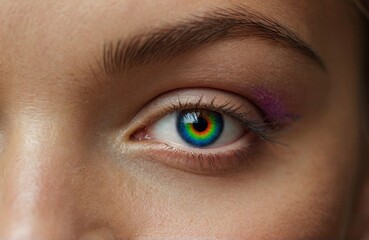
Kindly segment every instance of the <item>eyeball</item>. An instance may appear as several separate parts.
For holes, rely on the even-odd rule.
[[[236,141],[245,134],[246,129],[233,119],[221,113],[203,109],[188,110],[183,110],[172,113],[160,119],[150,127],[150,137],[161,141],[176,145],[181,145],[194,148],[215,148],[225,146]]]

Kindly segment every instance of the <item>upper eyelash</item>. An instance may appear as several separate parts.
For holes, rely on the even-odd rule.
[[[210,103],[202,103],[203,96],[201,96],[199,100],[195,103],[187,102],[183,103],[179,98],[178,100],[178,104],[173,104],[169,107],[165,108],[162,114],[155,119],[157,120],[166,115],[179,110],[191,109],[196,110],[200,110],[205,108],[208,110],[213,111],[224,114],[233,118],[237,120],[242,126],[256,134],[259,138],[268,142],[278,144],[285,145],[284,143],[278,142],[274,140],[275,133],[280,130],[277,122],[273,123],[268,123],[265,117],[262,121],[249,121],[249,111],[241,112],[238,111],[243,108],[243,104],[238,105],[234,104],[229,100],[220,105],[215,105],[216,97],[214,97]]]

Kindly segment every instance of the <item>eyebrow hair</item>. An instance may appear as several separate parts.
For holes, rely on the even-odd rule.
[[[251,37],[256,37],[276,43],[282,46],[297,51],[314,62],[324,70],[326,70],[324,63],[319,55],[306,43],[300,39],[296,33],[272,18],[243,6],[223,9],[219,8],[206,12],[201,16],[192,15],[191,18],[173,25],[160,28],[148,33],[141,34],[128,39],[121,39],[117,41],[104,42],[103,55],[103,67],[106,74],[110,76],[137,66],[147,65],[154,62],[161,61],[174,57],[203,45],[225,39],[241,39]]]

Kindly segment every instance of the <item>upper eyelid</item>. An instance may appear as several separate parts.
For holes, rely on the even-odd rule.
[[[224,92],[220,90],[210,89],[183,89],[165,94],[154,100],[146,106],[142,108],[132,120],[133,125],[125,132],[126,140],[131,139],[131,137],[137,130],[146,128],[166,115],[178,110],[202,108],[205,109],[219,112],[233,118],[245,127],[257,133],[263,140],[269,140],[269,129],[272,129],[272,125],[267,124],[262,115],[261,111],[248,100],[235,94]],[[224,95],[221,100],[221,95]]]
[[[215,101],[219,101],[224,103],[221,98],[227,99],[227,102],[233,100],[233,104],[237,101],[242,102],[242,104],[238,104],[239,107],[249,107],[245,105],[252,105],[252,108],[257,108],[250,102],[245,102],[248,100],[236,94],[225,91],[209,88],[186,88],[182,89],[173,90],[162,95],[158,96],[153,99],[148,103],[141,107],[131,121],[132,122],[140,122],[141,115],[145,110],[146,112],[154,108],[159,108],[166,111],[163,107],[173,109],[173,104],[178,106],[178,108],[183,108],[191,104],[191,108],[192,107],[200,106],[199,103],[203,104],[208,103],[215,105],[220,105]],[[148,112],[143,115],[157,115],[157,109],[151,111],[155,113]]]

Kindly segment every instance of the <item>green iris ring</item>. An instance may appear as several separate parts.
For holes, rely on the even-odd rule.
[[[177,120],[177,131],[184,141],[196,147],[204,147],[213,144],[219,137],[223,131],[224,123],[222,115],[220,113],[204,110],[202,111],[196,110],[188,111],[183,111],[179,113]],[[200,127],[205,129],[199,131],[195,128],[196,124],[201,125]],[[191,121],[187,120],[190,116]]]
[[[216,130],[214,124],[215,126],[214,122],[217,120],[212,116],[204,116],[203,118],[207,121],[208,125],[206,129],[203,131],[202,132],[198,131],[194,128],[194,124],[186,124],[186,129],[191,136],[192,137],[198,139],[206,139],[214,135],[214,134]]]

